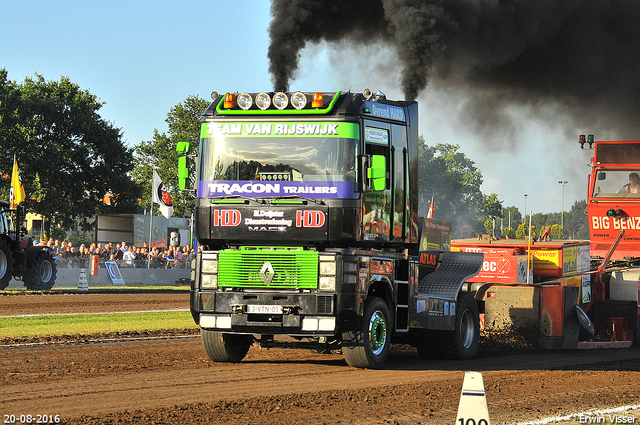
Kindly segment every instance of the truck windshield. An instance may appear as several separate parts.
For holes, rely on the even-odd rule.
[[[640,198],[640,170],[608,170],[604,171],[597,171],[593,188],[592,197],[597,198]]]
[[[202,157],[202,164],[201,180],[280,180],[303,181],[354,181],[356,150],[356,140],[350,139],[311,137],[307,138],[284,138],[276,139],[234,138],[230,140],[221,137],[214,139],[203,139],[200,153]]]
[[[257,123],[236,122],[232,123],[204,123],[202,127],[198,187],[198,197],[241,196],[255,197],[295,195],[318,198],[357,198],[356,185],[359,126],[354,123]]]

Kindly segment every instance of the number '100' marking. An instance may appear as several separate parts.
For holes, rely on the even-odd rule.
[[[465,420],[465,418],[461,418],[457,420],[460,422],[460,425],[489,425],[488,421],[484,419],[481,419],[476,423],[475,419],[471,418]]]

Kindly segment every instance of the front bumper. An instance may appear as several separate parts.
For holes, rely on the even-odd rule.
[[[192,299],[192,310],[198,311],[198,324],[203,328],[238,333],[262,334],[315,335],[333,335],[336,331],[336,294],[332,293],[321,294],[313,293],[303,293],[222,292],[194,292]],[[283,313],[272,314],[267,312],[258,314],[248,312],[248,305],[273,307]]]

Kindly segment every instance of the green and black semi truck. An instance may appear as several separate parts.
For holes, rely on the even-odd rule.
[[[264,347],[297,347],[342,354],[350,366],[379,368],[387,358],[391,341],[413,345],[423,357],[471,358],[477,353],[479,334],[479,306],[471,293],[461,290],[466,279],[476,274],[482,265],[482,254],[420,250],[423,221],[418,215],[418,104],[413,101],[393,101],[366,88],[362,93],[343,92],[289,93],[280,92],[211,94],[214,100],[202,115],[199,153],[191,155],[188,142],[178,144],[180,188],[196,192],[195,235],[201,248],[192,265],[190,310],[201,331],[204,350],[212,361],[240,362],[254,343]]]

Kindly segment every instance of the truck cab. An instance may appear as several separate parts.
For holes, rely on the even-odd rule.
[[[381,367],[388,354],[391,338],[412,337],[411,315],[421,315],[412,322],[439,329],[455,329],[456,298],[462,282],[455,282],[453,291],[446,291],[437,299],[415,298],[424,272],[420,273],[418,201],[418,107],[416,101],[394,101],[368,89],[360,93],[344,92],[278,92],[213,94],[213,101],[203,114],[195,179],[189,173],[189,145],[180,145],[180,187],[196,192],[195,235],[202,248],[192,266],[191,312],[202,333],[206,353],[214,361],[241,361],[254,341],[264,347],[277,346],[311,347],[320,351],[341,351],[350,365],[358,367]],[[473,333],[466,343],[477,349],[477,325],[467,326]]]
[[[624,229],[624,234],[617,247],[613,253],[611,259],[622,261],[638,257],[640,252],[640,142],[634,141],[594,141],[591,135],[591,143],[587,142],[593,149],[592,168],[588,182],[588,194],[587,215],[588,213],[592,256],[600,258],[604,258],[620,231]]]

